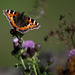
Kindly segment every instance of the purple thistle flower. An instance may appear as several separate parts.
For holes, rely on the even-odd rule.
[[[72,55],[75,56],[75,49],[73,49],[70,51],[68,56],[71,57]]]
[[[18,38],[14,38],[13,41],[14,48],[15,48],[19,45],[18,40]]]
[[[75,58],[75,49],[73,49],[69,52],[68,57],[68,61],[70,61]]]
[[[18,50],[22,49],[22,47],[19,42],[18,38],[14,38],[13,40],[14,50],[18,51]]]
[[[22,48],[32,48],[36,45],[35,44],[33,41],[29,40],[28,40],[24,42],[23,42],[22,46],[24,47]]]
[[[14,44],[16,42],[18,42],[18,38],[14,38],[13,40]]]

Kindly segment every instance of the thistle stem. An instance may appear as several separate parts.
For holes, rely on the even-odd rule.
[[[35,65],[37,69],[39,75],[41,75],[39,68],[37,63],[35,63]]]
[[[36,69],[35,64],[33,64],[33,68],[35,73],[35,75],[37,75],[37,73]]]
[[[21,56],[19,58],[24,69],[26,70],[26,67],[24,62]]]
[[[49,66],[47,65],[48,66],[44,69],[44,73],[45,73]]]
[[[35,66],[35,57],[32,58],[33,63],[33,67],[35,74],[36,75],[37,75],[36,67]]]

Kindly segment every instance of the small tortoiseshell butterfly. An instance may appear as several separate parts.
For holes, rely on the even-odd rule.
[[[13,29],[14,29],[19,32],[23,34],[25,33],[23,32],[26,32],[30,30],[37,29],[40,27],[39,23],[37,22],[33,19],[23,14],[25,13],[23,11],[22,13],[11,10],[4,9],[6,10],[3,10],[4,15],[6,16],[12,28]]]

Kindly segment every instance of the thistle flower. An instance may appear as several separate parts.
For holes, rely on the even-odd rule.
[[[23,42],[22,46],[24,47],[22,48],[32,48],[36,45],[35,44],[33,41],[29,40],[28,40],[24,42]]]
[[[18,53],[19,50],[23,48],[22,47],[19,43],[19,42],[18,38],[14,38],[13,41],[14,50],[12,51],[12,55]]]
[[[24,42],[23,42],[22,46],[23,48],[27,48],[27,53],[30,55],[28,56],[33,56],[35,53],[35,48],[34,50],[35,44],[33,41],[29,40],[28,40]]]
[[[15,48],[19,45],[18,40],[18,38],[14,38],[13,41],[14,48]]]
[[[75,49],[72,49],[69,53],[68,57],[69,55],[69,57],[74,56],[75,56]]]
[[[68,61],[69,74],[74,75],[75,75],[75,49],[72,49],[69,53],[68,58],[69,56]]]

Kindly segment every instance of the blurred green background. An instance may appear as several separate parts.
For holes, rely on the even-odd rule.
[[[37,30],[30,31],[26,33],[25,33],[24,37],[23,35],[24,40],[32,40],[36,43],[40,43],[42,47],[42,50],[51,49],[49,50],[55,51],[56,51],[56,52],[61,50],[62,49],[66,49],[64,45],[58,40],[53,38],[51,39],[52,43],[49,43],[44,41],[44,37],[48,34],[51,29],[58,29],[58,26],[60,22],[59,19],[60,14],[62,14],[68,16],[68,14],[70,11],[75,19],[75,0],[45,0],[46,2],[45,14],[46,14],[48,19],[50,20],[48,21],[47,22],[46,18],[42,17],[38,19],[35,19],[40,23],[41,27]],[[26,15],[31,17],[33,18],[38,15],[35,14],[35,15],[30,14],[29,12],[33,10],[33,5],[35,5],[35,1],[37,0],[0,0],[0,67],[12,66],[16,64],[15,63],[18,61],[11,55],[11,51],[13,50],[13,45],[12,41],[13,37],[11,36],[10,31],[11,27],[10,27],[9,23],[6,18],[3,14],[3,10],[6,9],[16,10],[16,11],[20,12],[25,11],[25,13]],[[59,41],[60,43],[61,44],[56,44],[56,41]],[[38,0],[39,2],[42,0]],[[67,17],[67,19],[69,18],[71,17]],[[43,9],[43,4],[42,7]]]

